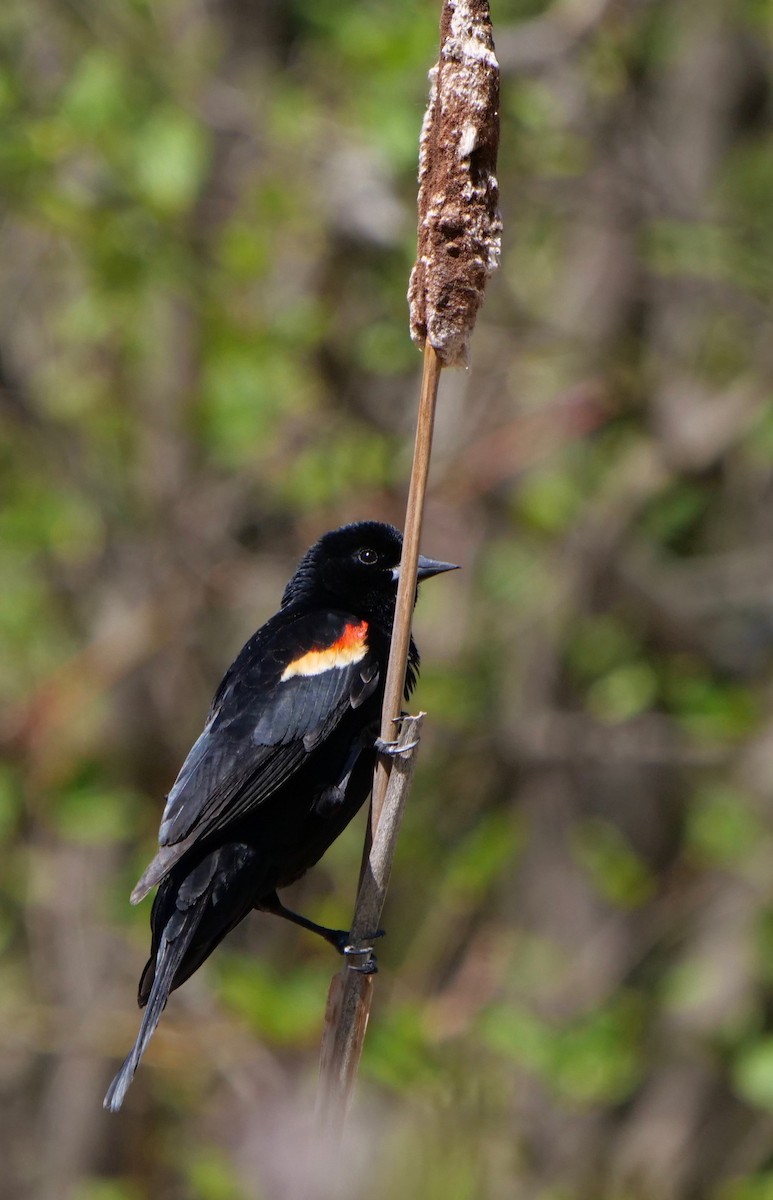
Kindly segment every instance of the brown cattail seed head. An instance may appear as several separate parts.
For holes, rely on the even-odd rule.
[[[444,366],[465,365],[477,312],[482,302],[486,281],[497,265],[500,249],[501,222],[498,211],[498,187],[495,174],[499,134],[499,69],[495,54],[488,0],[445,0],[441,17],[439,61],[430,72],[430,97],[421,132],[419,160],[418,249],[408,291],[412,339],[422,348],[428,339]]]

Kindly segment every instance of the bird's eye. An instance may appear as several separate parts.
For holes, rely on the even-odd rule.
[[[374,565],[378,560],[378,555],[375,550],[368,548],[363,548],[358,553],[357,557],[360,562],[366,565]]]

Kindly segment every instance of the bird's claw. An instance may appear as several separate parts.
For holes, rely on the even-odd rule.
[[[359,951],[356,949],[351,941],[351,932],[344,930],[330,931],[334,936],[329,939],[340,954],[345,955],[350,955],[358,953],[365,953],[365,950]],[[385,936],[385,932],[382,928],[373,932],[369,932],[363,935],[363,940],[369,942]]]
[[[373,956],[361,966],[355,966],[351,964],[348,964],[348,969],[357,973],[368,976],[377,974],[379,969],[375,956]]]
[[[363,974],[374,974],[378,972],[377,960],[371,945],[359,946],[350,943],[344,946],[341,951],[344,957],[348,959],[367,956],[366,960],[358,966],[350,961],[347,964],[350,970]],[[386,935],[385,931],[380,929],[365,935],[365,941],[373,941]]]
[[[378,972],[378,967],[376,958],[373,952],[373,946],[360,947],[353,945],[347,945],[343,950],[343,955],[348,959],[352,957],[367,956],[366,960],[362,963],[358,965],[351,962],[347,962],[348,969],[361,974],[368,975],[374,974]]]
[[[415,748],[419,743],[418,739],[412,741],[404,745],[400,745],[397,740],[389,741],[384,740],[380,736],[375,739],[374,746],[377,753],[391,757],[395,757],[406,754]]]

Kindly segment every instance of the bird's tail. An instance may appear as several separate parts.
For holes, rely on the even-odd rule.
[[[114,1112],[119,1110],[144,1052],[157,1026],[171,991],[182,983],[196,970],[223,938],[251,909],[255,901],[255,851],[249,846],[235,842],[219,848],[208,855],[192,870],[178,878],[171,875],[164,882],[156,898],[152,916],[154,951],[143,973],[140,985],[139,1002],[145,1009],[135,1044],[109,1088],[103,1103],[105,1108]]]
[[[136,1040],[131,1050],[107,1091],[103,1104],[105,1109],[116,1113],[121,1107],[126,1093],[149,1042],[157,1026],[173,985],[174,980],[203,916],[208,893],[192,906],[183,912],[175,912],[164,929],[155,960],[155,975]]]

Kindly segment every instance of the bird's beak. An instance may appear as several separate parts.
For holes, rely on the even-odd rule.
[[[459,569],[457,564],[433,560],[421,554],[418,559],[417,570],[417,581],[421,581],[441,573],[452,570]],[[400,565],[392,570],[392,577],[396,582],[400,576]]]
[[[421,581],[444,572],[459,569],[457,564],[431,559],[420,554],[418,561],[417,579]]]
[[[417,566],[417,582],[427,579],[435,575],[448,571],[460,569],[458,564],[449,563],[431,559],[423,555],[419,555]],[[392,570],[392,577],[394,581],[399,581],[401,570],[400,564]]]

